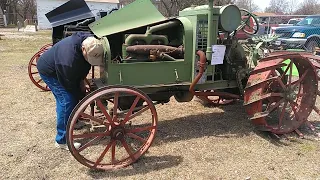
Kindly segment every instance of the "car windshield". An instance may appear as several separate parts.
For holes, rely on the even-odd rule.
[[[289,20],[288,24],[295,24],[299,22],[298,20]]]
[[[320,26],[320,16],[315,16],[313,17],[307,17],[303,19],[303,20],[296,24],[299,26]]]

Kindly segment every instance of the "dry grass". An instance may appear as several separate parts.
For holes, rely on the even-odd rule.
[[[149,152],[136,163],[127,168],[112,172],[99,172],[90,170],[76,161],[69,152],[59,150],[54,147],[55,125],[55,102],[51,92],[42,92],[30,82],[27,72],[28,61],[37,50],[43,45],[50,42],[50,32],[39,32],[35,34],[27,34],[15,32],[11,30],[0,30],[0,33],[7,35],[0,42],[0,59],[1,63],[0,78],[0,117],[2,124],[0,128],[1,141],[0,164],[0,173],[3,179],[245,179],[249,177],[253,179],[315,179],[320,178],[320,145],[313,133],[307,128],[300,130],[307,135],[305,139],[300,139],[293,134],[289,140],[278,140],[264,133],[256,131],[247,119],[241,102],[230,106],[220,108],[206,107],[195,101],[188,103],[178,103],[174,100],[165,105],[158,105],[159,124],[156,139]],[[309,120],[315,124],[319,122],[319,117],[313,113]]]

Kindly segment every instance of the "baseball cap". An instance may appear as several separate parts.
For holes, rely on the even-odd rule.
[[[102,44],[100,40],[99,40],[94,37],[87,37],[82,43],[82,45],[85,49],[87,53],[87,61],[92,65],[98,65],[96,66],[103,64],[103,59],[104,49]]]

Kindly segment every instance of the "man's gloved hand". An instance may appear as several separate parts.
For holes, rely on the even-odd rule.
[[[80,86],[81,90],[82,93],[86,94],[85,80],[84,82],[84,80],[80,82]]]
[[[78,95],[78,99],[79,101],[85,97],[87,93],[86,92],[85,82],[83,81],[81,81],[80,84],[80,91]]]

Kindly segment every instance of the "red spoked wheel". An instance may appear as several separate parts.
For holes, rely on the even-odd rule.
[[[146,94],[139,90],[131,87],[121,86],[114,86],[101,88],[88,94],[74,109],[69,119],[67,129],[67,142],[71,153],[77,161],[86,166],[94,169],[109,170],[121,168],[130,165],[140,158],[148,149],[154,140],[157,128],[158,117],[155,107],[151,100]],[[77,121],[81,119],[80,117],[87,119],[87,122],[95,122],[88,125],[90,128],[78,131],[74,128]],[[128,103],[128,98],[132,98],[132,105],[127,109],[122,109],[123,105],[122,102]],[[81,143],[80,148],[76,149],[73,142]],[[138,102],[140,106],[137,106]]]
[[[269,131],[275,134],[285,134],[295,131],[299,134],[301,134],[298,129],[302,124],[306,123],[311,112],[314,108],[318,90],[318,85],[317,76],[313,65],[309,58],[300,53],[286,54],[271,56],[261,60],[252,72],[249,78],[244,95],[244,105],[252,123],[264,131]],[[293,70],[294,64],[297,69],[299,75],[298,77],[294,76]],[[276,69],[287,66],[284,72],[280,73]],[[289,59],[289,65],[285,65],[284,61]]]
[[[41,78],[36,67],[37,66],[37,62],[41,55],[46,51],[52,47],[52,44],[47,44],[41,48],[31,59],[29,62],[28,69],[28,73],[29,77],[34,84],[39,88],[45,91],[50,91],[50,89],[47,85]],[[90,83],[87,78],[86,80],[85,78],[86,92],[89,93],[90,91]]]
[[[41,78],[39,74],[36,65],[37,67],[37,62],[41,55],[50,48],[52,47],[51,44],[48,44],[44,46],[30,59],[28,66],[28,73],[29,77],[33,83],[35,85],[39,88],[44,91],[50,91],[49,87],[47,85]]]

